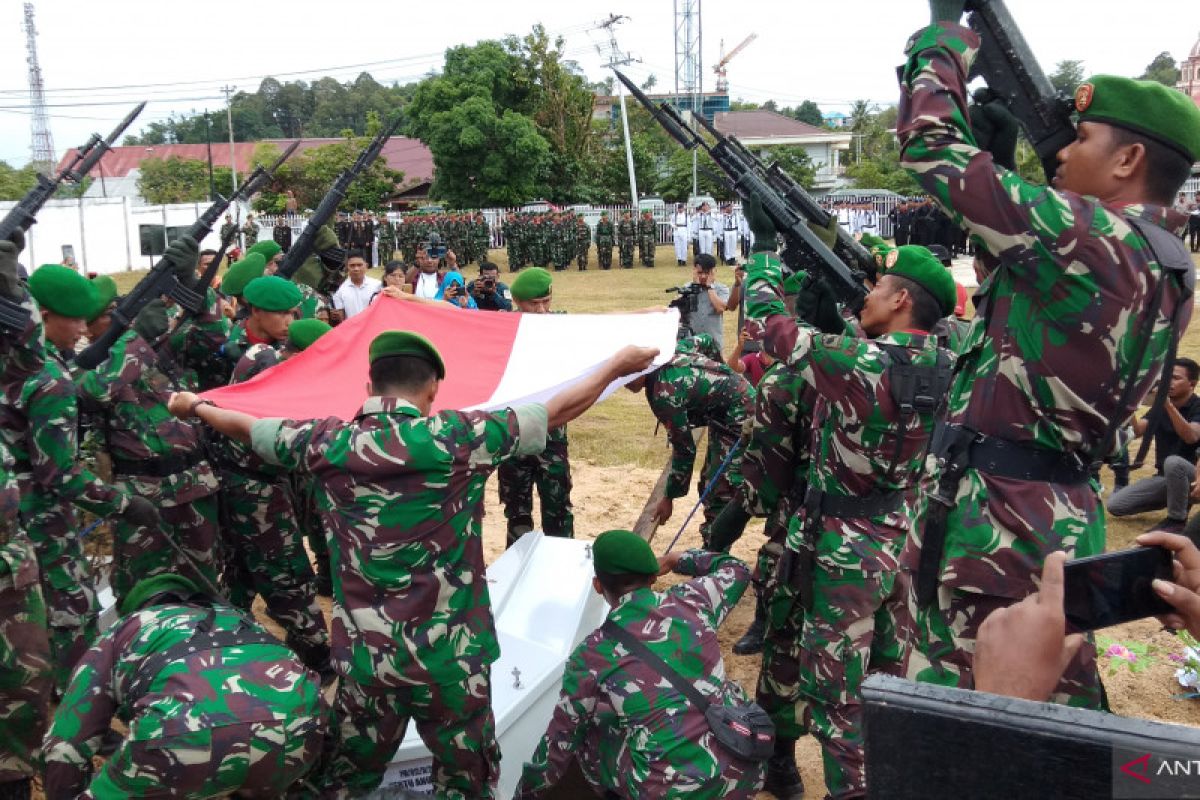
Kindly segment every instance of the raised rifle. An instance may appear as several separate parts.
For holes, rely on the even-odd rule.
[[[719,145],[723,145],[738,153],[742,158],[753,165],[763,179],[773,188],[813,227],[828,228],[832,217],[808,192],[776,163],[769,166],[747,148],[736,137],[723,135],[702,115],[694,115],[697,121]],[[833,250],[842,260],[873,280],[877,272],[877,265],[871,253],[844,228],[839,225],[836,229],[837,239]]]
[[[1074,107],[1073,102],[1059,94],[1042,70],[1003,0],[969,0],[968,25],[981,37],[981,47],[971,73],[984,78],[989,88],[1003,99],[1020,123],[1041,162],[1047,181],[1053,180],[1058,164],[1056,154],[1075,139],[1075,128],[1071,118]]]
[[[308,220],[303,231],[294,242],[277,271],[278,276],[291,279],[315,249],[315,239],[319,231],[336,212],[339,205],[343,201],[351,183],[377,159],[387,141],[401,125],[402,117],[398,116],[378,134],[359,155],[355,162],[340,175],[323,198]],[[344,264],[345,253],[339,246],[317,254],[327,270],[340,270]]]
[[[674,108],[665,103],[656,106],[634,83],[619,71],[613,70],[617,77],[673,138],[687,149],[703,148],[727,176],[729,186],[745,201],[757,196],[764,211],[771,219],[777,230],[787,238],[789,246],[784,248],[784,262],[793,269],[816,268],[824,274],[834,292],[843,303],[853,311],[860,309],[867,293],[864,284],[865,274],[854,271],[822,242],[805,222],[805,217],[759,174],[753,161],[740,146],[723,137],[714,144],[710,144],[686,124]]]
[[[10,210],[0,222],[0,239],[9,239],[15,230],[27,231],[36,221],[36,215],[64,182],[81,183],[112,145],[132,123],[145,107],[147,102],[143,101],[128,114],[104,140],[95,134],[83,145],[75,150],[72,160],[52,178],[38,174],[37,183],[14,208]]]
[[[132,324],[137,315],[148,303],[165,295],[179,304],[186,314],[194,315],[203,309],[208,286],[197,282],[182,283],[177,276],[178,266],[169,259],[161,258],[150,271],[118,304],[111,314],[112,321],[109,329],[86,348],[76,357],[75,362],[85,369],[94,368],[106,358],[112,345]],[[268,167],[258,167],[230,198],[218,198],[183,234],[199,242],[207,236],[228,207],[235,201],[248,198],[259,191],[273,178],[273,174],[299,146],[298,140],[287,148],[275,163]],[[205,274],[210,283],[215,274],[217,262],[216,258]]]

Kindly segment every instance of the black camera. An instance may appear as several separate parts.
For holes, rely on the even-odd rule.
[[[667,288],[664,293],[674,293],[679,295],[667,305],[671,308],[679,309],[680,315],[679,329],[676,335],[678,339],[689,338],[692,334],[690,323],[690,315],[697,311],[699,306],[699,298],[707,289],[699,284],[690,283],[682,286]]]
[[[480,278],[478,283],[486,292],[493,292],[496,287],[496,278],[492,277],[485,278]]]

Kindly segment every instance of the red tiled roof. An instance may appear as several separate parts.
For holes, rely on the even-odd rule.
[[[769,110],[749,110],[743,111],[717,112],[714,117],[714,127],[723,134],[735,136],[740,139],[755,138],[830,135],[829,131]]]
[[[91,174],[97,177],[102,169],[104,177],[123,177],[147,158],[168,158],[173,156],[207,162],[207,144],[170,144],[148,146],[118,146],[106,153]],[[389,167],[404,173],[403,186],[430,181],[433,176],[433,159],[431,151],[419,140],[406,137],[393,136],[385,144],[381,152]],[[234,153],[239,173],[246,174],[258,141],[234,143]],[[228,167],[230,163],[230,148],[228,142],[214,142],[211,147],[214,166]],[[298,152],[343,140],[336,138],[304,138],[301,142]],[[296,139],[271,139],[266,141],[276,145],[282,150]],[[69,151],[60,163],[60,167],[66,162]]]

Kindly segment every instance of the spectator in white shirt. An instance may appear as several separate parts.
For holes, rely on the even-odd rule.
[[[344,318],[348,319],[365,310],[374,296],[383,286],[379,280],[366,276],[367,264],[363,251],[359,250],[352,250],[347,253],[346,262],[347,278],[332,296],[333,307],[344,312]]]

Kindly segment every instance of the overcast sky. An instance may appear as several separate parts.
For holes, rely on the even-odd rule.
[[[174,113],[225,107],[221,86],[253,91],[264,76],[310,81],[328,74],[346,82],[365,70],[382,82],[410,82],[440,68],[446,47],[527,32],[537,22],[565,38],[566,51],[593,81],[603,79],[608,49],[608,33],[593,28],[612,13],[630,18],[615,28],[619,47],[642,61],[627,69],[640,82],[653,72],[661,90],[673,89],[675,20],[672,0],[609,0],[595,4],[528,0],[433,2],[366,0],[255,2],[224,0],[188,3],[157,0],[35,0],[37,43],[57,156],[95,131],[105,134],[141,98],[151,101],[133,129]],[[728,50],[752,32],[759,35],[728,67],[731,96],[757,102],[773,99],[785,106],[813,98],[824,111],[843,110],[857,98],[883,104],[895,102],[895,72],[907,37],[928,19],[925,0],[776,0],[702,0],[702,52],[705,90],[713,87],[722,38]],[[1200,35],[1200,0],[1088,0],[1007,0],[1010,8],[1047,73],[1061,59],[1082,59],[1088,71],[1135,75],[1163,49],[1182,60]],[[0,156],[17,166],[29,161],[31,135],[23,9],[19,0],[0,1]]]

